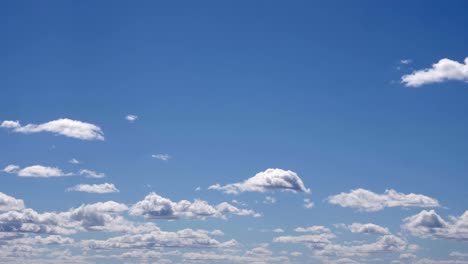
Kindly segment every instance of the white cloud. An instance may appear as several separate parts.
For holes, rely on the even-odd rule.
[[[272,231],[275,233],[283,233],[284,231],[284,230],[280,228],[277,228]]]
[[[178,202],[174,202],[167,198],[160,196],[153,192],[149,194],[141,201],[131,207],[130,212],[133,215],[141,215],[149,218],[162,219],[176,219],[181,218],[204,219],[208,217],[222,218],[226,218],[226,214],[230,214],[244,216],[250,215],[251,216],[258,216],[258,214],[251,210],[240,209],[228,203],[224,202],[214,206],[209,204],[205,201],[201,200],[196,200],[193,202],[186,200],[182,200]]]
[[[456,251],[454,251],[449,254],[450,257],[463,258],[468,258],[468,253]]]
[[[80,164],[80,161],[74,158],[73,157],[70,161],[69,159],[69,163],[74,164]]]
[[[314,225],[316,226],[304,227],[298,227],[294,229],[295,232],[299,232],[304,233],[308,232],[313,233],[329,233],[331,232],[330,229],[324,226],[320,226]]]
[[[302,201],[304,201],[304,208],[308,209],[313,208],[315,204],[308,198],[306,198]]]
[[[0,192],[0,211],[20,210],[24,209],[24,204],[23,200],[15,198],[5,194],[5,193]]]
[[[74,191],[92,193],[97,193],[101,194],[108,193],[115,193],[120,191],[113,185],[115,184],[108,183],[104,183],[102,184],[81,184],[68,188],[67,191]]]
[[[263,192],[273,190],[284,190],[298,192],[305,192],[309,193],[311,189],[307,189],[304,185],[303,182],[299,176],[294,172],[289,170],[275,169],[270,168],[262,172],[257,173],[256,175],[248,179],[243,182],[230,184],[223,186],[216,184],[209,187],[208,189],[213,190],[219,190],[229,194],[238,194],[242,192]]]
[[[411,64],[412,62],[412,60],[410,59],[404,59],[400,60],[400,63],[403,64]]]
[[[3,121],[0,127],[11,129],[11,131],[18,133],[24,133],[26,134],[44,132],[50,132],[55,134],[78,139],[85,140],[104,140],[104,136],[103,132],[100,127],[96,126],[96,125],[80,121],[63,118],[40,124],[28,124],[22,127],[18,121],[8,121],[10,120]]]
[[[15,173],[19,171],[20,167],[18,165],[10,164],[11,165],[7,165],[3,170],[4,172],[9,173]]]
[[[14,121],[6,120],[1,123],[0,127],[5,128],[16,128],[20,127],[20,125],[19,121]]]
[[[343,207],[348,207],[362,211],[378,211],[383,209],[386,207],[440,207],[439,203],[436,199],[419,194],[403,194],[391,189],[390,190],[386,190],[384,194],[379,194],[363,189],[351,190],[349,193],[342,193],[329,197],[328,200],[329,204],[339,205]]]
[[[383,227],[372,223],[364,223],[366,224],[360,223],[354,223],[346,227],[353,233],[361,233],[370,234],[383,235],[387,235],[391,234],[388,228]]]
[[[323,234],[304,235],[294,236],[282,236],[274,238],[273,242],[282,243],[294,243],[305,244],[313,248],[322,248],[331,243],[330,239],[336,238],[335,237],[335,235],[330,233],[325,233]]]
[[[19,166],[15,165],[8,165],[2,170],[8,173],[17,174],[17,176],[22,177],[41,177],[39,178],[56,177],[69,176],[74,175],[71,173],[66,173],[64,172],[60,169],[56,167],[50,167],[39,165],[35,165],[27,167],[21,169]]]
[[[152,154],[152,156],[151,154],[152,158],[159,159],[157,160],[167,161],[172,158],[170,155],[166,154]]]
[[[413,87],[418,87],[427,84],[444,82],[445,81],[459,81],[468,82],[468,57],[464,59],[464,63],[460,63],[446,58],[440,60],[437,63],[433,64],[431,68],[420,70],[415,71],[410,74],[402,76],[401,80],[406,86]]]
[[[426,238],[438,238],[456,240],[468,240],[468,210],[458,217],[450,217],[449,220],[445,220],[441,217],[433,210],[428,211],[424,210],[419,213],[405,219],[404,220],[403,228],[415,236]]]
[[[84,176],[88,178],[104,178],[106,176],[105,173],[101,173],[94,171],[86,169],[83,169],[79,171],[79,174]]]
[[[134,115],[127,115],[126,118],[126,120],[132,123],[133,122],[137,120],[138,118],[138,116]]]

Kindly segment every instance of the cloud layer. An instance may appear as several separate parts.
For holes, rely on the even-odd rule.
[[[238,194],[242,192],[263,192],[273,190],[279,190],[299,192],[304,192],[309,193],[310,189],[306,188],[303,182],[299,176],[294,172],[289,170],[275,169],[270,168],[266,170],[258,173],[254,176],[248,179],[243,182],[230,184],[223,186],[216,184],[209,187],[208,189],[213,190],[219,190],[229,194]]]
[[[104,134],[100,127],[96,126],[96,125],[80,121],[63,118],[40,124],[28,124],[24,126],[20,125],[19,121],[6,120],[1,123],[0,127],[4,128],[9,129],[13,132],[17,133],[32,134],[30,133],[48,132],[68,137],[73,138],[84,140],[104,140]]]
[[[464,59],[464,63],[460,63],[446,58],[439,60],[437,63],[433,64],[431,68],[420,70],[415,71],[410,74],[402,76],[401,80],[404,85],[411,87],[419,87],[426,84],[437,83],[448,81],[459,81],[468,82],[468,57]]]

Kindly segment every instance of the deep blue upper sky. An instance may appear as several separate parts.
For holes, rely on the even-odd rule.
[[[417,214],[423,208],[389,208],[376,212],[361,212],[328,204],[328,196],[361,188],[380,194],[390,188],[403,193],[422,194],[437,199],[442,206],[435,211],[444,218],[461,215],[467,210],[468,160],[468,88],[466,82],[450,81],[411,88],[400,82],[403,75],[428,67],[445,57],[461,63],[468,55],[468,3],[464,1],[393,1],[386,3],[374,1],[159,1],[7,1],[0,3],[0,120],[19,120],[22,125],[44,123],[64,117],[94,124],[104,131],[106,141],[83,141],[47,133],[23,134],[0,131],[0,168],[14,163],[22,167],[41,165],[60,168],[67,173],[86,168],[107,174],[103,181],[79,176],[50,179],[18,177],[1,172],[0,192],[25,201],[26,206],[39,212],[62,211],[85,204],[111,200],[129,205],[139,202],[151,191],[175,201],[199,198],[214,204],[234,199],[246,202],[248,208],[263,214],[261,218],[237,217],[227,220],[152,221],[171,231],[185,228],[222,229],[228,237],[248,245],[270,242],[272,251],[289,250],[290,244],[272,244],[272,233],[249,234],[246,230],[282,228],[289,231],[299,226],[344,224],[375,222],[397,233],[404,218]],[[251,193],[234,196],[207,189],[210,185],[240,182],[269,167],[295,171],[311,190],[310,194],[283,192]],[[446,258],[451,251],[467,251],[466,240],[409,238],[424,249],[414,254],[421,258]],[[103,195],[63,191],[71,185],[112,182],[121,192]],[[294,249],[305,252],[298,262],[305,263],[312,250],[294,245]],[[262,204],[264,196],[274,196],[279,201],[272,205]],[[310,198],[316,205],[310,209],[303,209],[303,198]],[[168,162],[154,159],[151,154],[170,154]],[[335,242],[351,241],[345,230]],[[139,118],[131,124],[124,117],[130,113]],[[67,163],[73,157],[83,162],[78,165]],[[401,64],[402,59],[412,60],[410,64]]]

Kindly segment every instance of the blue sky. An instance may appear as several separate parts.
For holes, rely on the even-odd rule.
[[[464,27],[468,22],[466,2],[395,1],[391,3],[330,1],[173,1],[169,2],[83,1],[8,1],[0,4],[0,85],[2,98],[0,106],[0,262],[5,263],[212,263],[366,263],[468,264],[467,123],[468,36]]]

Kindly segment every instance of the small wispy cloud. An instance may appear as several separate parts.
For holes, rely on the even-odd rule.
[[[403,64],[408,65],[406,64],[411,64],[413,61],[410,59],[403,59],[399,61],[401,62],[399,63]]]
[[[152,154],[151,157],[159,160],[166,161],[167,161],[172,158],[169,154]]]
[[[138,119],[138,116],[134,115],[128,115],[124,118],[127,118],[125,119],[131,123],[134,122]]]
[[[83,169],[79,171],[79,174],[84,176],[88,178],[104,178],[106,176],[105,173],[101,173],[94,171],[86,169]]]
[[[71,158],[73,159],[69,160],[69,163],[74,164],[80,164],[80,161],[75,158]]]
[[[309,209],[313,207],[314,207],[315,204],[308,198],[306,198],[302,201],[304,201],[304,208]]]

